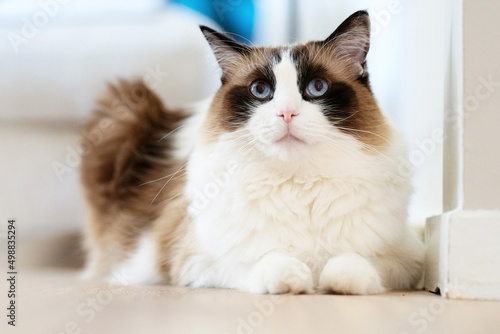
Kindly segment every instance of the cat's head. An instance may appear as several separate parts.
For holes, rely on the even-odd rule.
[[[253,47],[239,43],[227,36],[206,27],[200,27],[209,43],[222,70],[222,84],[213,101],[205,127],[208,142],[227,138],[239,143],[242,148],[254,148],[268,156],[275,156],[286,160],[318,148],[345,149],[343,143],[354,142],[372,152],[384,146],[388,130],[388,126],[377,104],[370,88],[366,64],[366,58],[370,43],[370,24],[368,12],[359,11],[348,17],[326,40],[281,47]]]

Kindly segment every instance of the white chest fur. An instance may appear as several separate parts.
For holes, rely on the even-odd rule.
[[[202,266],[205,273],[211,270],[224,272],[223,268],[232,267],[228,272],[237,273],[236,266],[243,272],[265,254],[276,251],[296,257],[306,263],[317,277],[328,259],[341,253],[353,252],[366,256],[382,252],[388,241],[398,239],[403,231],[406,205],[410,189],[407,184],[390,184],[382,176],[382,169],[388,166],[370,165],[370,159],[337,161],[335,156],[326,157],[319,152],[317,157],[311,157],[318,165],[311,164],[307,161],[277,165],[266,160],[253,157],[251,161],[244,157],[224,154],[224,148],[210,152],[196,151],[191,158],[186,193],[191,200],[190,212],[194,221],[196,238],[202,255],[196,261],[205,262]]]

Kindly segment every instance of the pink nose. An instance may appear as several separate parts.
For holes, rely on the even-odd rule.
[[[291,123],[293,117],[297,116],[298,114],[298,112],[294,110],[283,110],[277,114],[278,116],[283,118],[284,122],[287,124]]]

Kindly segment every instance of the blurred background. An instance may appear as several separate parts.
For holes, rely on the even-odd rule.
[[[77,142],[83,134],[81,127],[91,112],[95,99],[105,88],[107,82],[122,78],[140,77],[160,95],[168,106],[174,107],[194,102],[215,92],[219,84],[219,70],[207,44],[198,29],[199,23],[229,32],[239,40],[258,45],[277,45],[325,38],[348,16],[359,9],[368,9],[372,20],[372,42],[368,62],[373,89],[381,106],[405,136],[410,148],[410,161],[401,163],[402,174],[412,167],[416,170],[414,181],[416,191],[410,210],[410,222],[422,226],[425,218],[442,212],[442,144],[435,135],[442,128],[451,23],[446,18],[447,2],[400,0],[207,0],[178,0],[174,1],[142,0],[0,0],[0,210],[2,219],[17,218],[21,244],[29,242],[38,245],[23,261],[39,265],[47,261],[60,264],[66,260],[68,250],[78,251],[76,236],[83,226],[85,214],[78,181],[79,156],[83,153]]]

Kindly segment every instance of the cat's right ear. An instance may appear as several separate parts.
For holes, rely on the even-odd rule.
[[[343,21],[339,27],[325,40],[319,43],[326,45],[330,45],[338,57],[347,61],[347,68],[353,72],[361,76],[366,76],[366,59],[370,44],[370,21],[368,11],[361,10],[356,12]]]
[[[250,52],[250,47],[244,44],[242,44],[229,37],[210,28],[205,26],[200,26],[201,30],[208,42],[223,72],[223,77],[229,74],[230,71],[238,64],[242,57]]]

